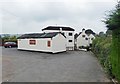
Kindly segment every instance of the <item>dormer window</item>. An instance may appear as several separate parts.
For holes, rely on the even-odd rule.
[[[85,35],[82,35],[82,37],[85,37]]]

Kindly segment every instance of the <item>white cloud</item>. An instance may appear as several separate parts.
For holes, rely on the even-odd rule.
[[[69,26],[73,27],[78,32],[79,30],[80,32],[83,27],[86,28],[91,28],[96,32],[105,31],[106,29],[104,23],[101,22],[101,20],[105,15],[105,11],[112,10],[114,7],[116,3],[116,1],[114,0],[9,0],[4,0],[2,3],[2,9],[1,7],[2,13],[2,23],[3,33],[20,33],[33,32],[37,32],[41,29],[47,26],[52,25],[56,25],[54,24]]]

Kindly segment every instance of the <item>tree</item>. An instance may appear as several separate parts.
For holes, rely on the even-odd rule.
[[[113,77],[117,78],[120,83],[120,1],[119,1],[117,6],[116,6],[115,10],[111,12],[111,13],[106,20],[105,23],[109,30],[112,30],[112,41],[111,52],[110,59],[110,63],[112,66],[112,71]]]
[[[107,36],[112,35],[112,31],[108,29],[106,32],[106,34]]]
[[[15,35],[13,36],[12,36],[8,39],[11,41],[17,41],[17,37]]]
[[[112,11],[110,15],[107,16],[106,21],[104,21],[104,22],[108,28],[108,29],[112,30],[117,29],[119,28],[120,30],[120,2],[119,0],[117,7],[116,5],[116,9]]]
[[[11,35],[5,34],[4,34],[2,38],[3,43],[4,42],[9,40],[10,36]]]
[[[2,37],[2,41],[4,41],[2,43],[10,41],[15,42],[17,42],[17,36],[13,35],[13,36],[8,35],[4,35],[4,37]]]

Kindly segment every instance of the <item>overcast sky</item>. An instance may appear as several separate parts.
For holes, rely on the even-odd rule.
[[[0,23],[2,28],[2,30],[0,33],[27,33],[32,32],[36,33],[41,32],[41,29],[51,25],[63,26],[67,26],[71,27],[75,29],[75,32],[79,32],[83,29],[81,28],[90,29],[97,33],[101,31],[103,31],[105,32],[107,28],[106,29],[105,24],[100,20],[104,19],[106,13],[114,8],[117,2],[117,0],[4,0],[0,2],[1,4],[0,16],[1,20],[0,21],[3,23]]]

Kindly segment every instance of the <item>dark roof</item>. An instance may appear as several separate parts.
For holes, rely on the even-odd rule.
[[[57,35],[59,33],[57,32],[53,32],[51,33],[46,33],[42,35],[41,34],[41,38],[51,38]]]
[[[18,39],[22,39],[31,38],[40,38],[42,34],[43,35],[45,33],[32,33],[30,34],[24,34],[19,37],[18,38]]]
[[[20,39],[33,38],[50,38],[54,37],[59,33],[61,32],[52,32],[50,33],[37,33],[29,34],[25,34],[17,38]],[[64,37],[65,37],[63,33],[61,33]]]
[[[68,27],[56,26],[49,26],[47,27],[43,29],[42,28],[42,32],[44,30],[60,30],[61,27],[63,29],[61,30],[68,31],[76,31],[72,28]]]
[[[90,34],[91,34],[95,35],[95,31],[94,33],[91,29],[87,29],[86,31],[85,29],[85,33],[89,35]]]
[[[82,33],[83,32],[79,32],[78,36],[76,38]]]
[[[66,39],[66,37],[63,33],[57,32],[51,32],[49,33],[45,33],[39,37],[42,38],[50,38],[54,37],[58,34],[62,34]]]
[[[91,29],[86,29],[88,30],[82,29],[86,31],[85,32],[85,34],[87,34],[89,36],[91,34],[95,35],[95,31],[94,33]],[[76,38],[82,33],[81,31],[78,35],[77,37],[76,35]]]
[[[75,39],[80,35],[76,33],[74,36]]]

